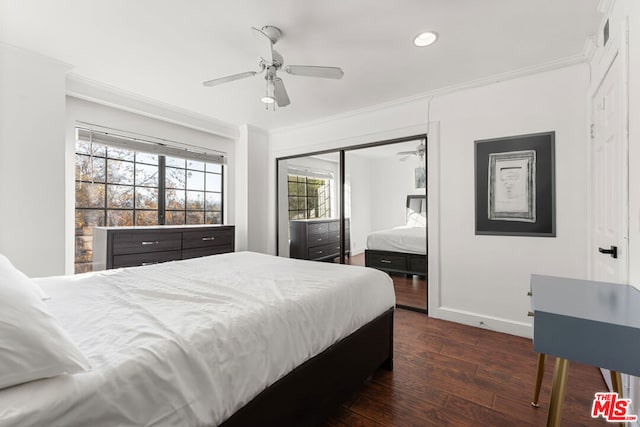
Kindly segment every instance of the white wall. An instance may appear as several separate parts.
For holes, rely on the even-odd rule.
[[[438,96],[431,103],[430,120],[427,113],[429,105],[426,99],[403,103],[295,128],[279,130],[271,133],[272,157],[419,134],[426,131],[428,121],[439,122],[439,138],[430,136],[428,150],[427,169],[429,174],[440,173],[436,177],[429,176],[429,186],[440,186],[428,194],[429,209],[439,209],[435,224],[430,218],[430,246],[434,231],[440,242],[440,247],[429,247],[430,257],[438,257],[433,269],[430,261],[429,282],[429,315],[475,325],[482,321],[485,327],[526,336],[531,336],[531,319],[527,318],[530,302],[527,295],[530,274],[537,273],[584,278],[586,273],[586,221],[587,107],[585,101],[588,85],[588,70],[585,64],[568,67]],[[540,132],[556,131],[556,160],[557,238],[476,236],[474,232],[474,140]]]
[[[405,225],[406,221],[406,195],[425,195],[425,189],[415,189],[415,170],[419,163],[417,157],[412,157],[403,162],[399,161],[398,158],[376,159],[370,170],[372,187],[376,189],[372,194],[371,202],[372,216],[371,224],[373,230],[380,230]]]
[[[495,318],[494,322],[482,320],[491,327],[497,321],[512,322],[512,332],[525,332],[524,326],[531,323],[526,314],[531,304],[526,294],[531,273],[586,278],[587,218],[586,170],[588,149],[586,92],[588,87],[588,69],[585,64],[447,95],[433,101],[433,120],[440,122],[441,194],[440,221],[442,278],[440,307],[442,318],[481,317]],[[557,234],[555,238],[474,235],[474,140],[539,132],[555,131],[556,224]]]
[[[65,76],[69,66],[49,59],[0,44],[0,253],[5,255],[21,270],[30,276],[64,274],[64,253],[65,235],[74,231],[65,227],[65,153],[64,149],[65,127]]]
[[[372,194],[376,191],[371,180],[374,173],[373,166],[373,159],[361,156],[354,152],[345,152],[345,185],[346,183],[345,196],[347,205],[345,215],[350,218],[350,232],[351,254],[354,255],[364,252],[366,244],[366,237],[373,230],[372,225],[372,217],[374,216],[372,200]]]
[[[268,225],[266,211],[268,192],[268,187],[266,177],[268,173],[268,135],[263,129],[248,126],[247,132],[248,138],[248,157],[246,173],[248,182],[247,205],[248,225],[247,229],[248,239],[248,250],[264,253],[268,253]],[[236,197],[241,196],[237,193]]]
[[[73,272],[74,246],[74,239],[75,177],[74,173],[75,131],[76,126],[87,126],[79,122],[89,123],[127,132],[140,134],[179,142],[220,151],[227,153],[228,162],[226,168],[224,195],[224,222],[228,224],[234,224],[236,219],[235,200],[235,178],[236,174],[235,157],[235,145],[233,140],[201,131],[88,101],[68,96],[66,106],[66,164],[65,168],[66,180],[65,188],[66,200],[65,205],[67,232],[65,236],[66,271],[68,275]],[[240,233],[247,229],[240,226]],[[246,169],[242,169],[242,174],[246,174]]]

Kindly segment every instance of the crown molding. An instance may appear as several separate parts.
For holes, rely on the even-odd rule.
[[[28,58],[49,63],[50,64],[61,68],[67,72],[75,67],[70,64],[33,51],[27,50],[20,47],[3,42],[0,42],[0,49],[6,50],[22,56]]]
[[[597,42],[595,38],[594,37],[590,37],[585,40],[585,42],[583,50],[583,54],[586,62],[590,63],[593,59],[597,50]]]
[[[67,76],[66,95],[103,105],[171,123],[234,140],[240,136],[240,129],[236,125],[149,98],[69,72]]]
[[[475,88],[497,83],[555,70],[586,62],[585,51],[578,54],[539,64],[518,69],[448,86],[430,91],[359,109],[295,125],[277,128],[269,131],[270,136],[287,133],[311,127],[318,126],[360,115],[367,114],[414,102],[426,101],[430,98],[436,97],[463,90]]]

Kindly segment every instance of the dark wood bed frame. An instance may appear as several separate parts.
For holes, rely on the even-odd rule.
[[[316,426],[321,424],[338,406],[343,401],[356,391],[371,374],[381,367],[390,371],[393,369],[393,320],[394,308],[389,310],[316,356],[310,359],[270,386],[220,425],[224,427],[273,426]]]
[[[427,255],[388,251],[365,249],[365,266],[375,268],[390,273],[397,273],[411,275],[416,275],[425,277],[427,273]]]
[[[390,273],[398,273],[412,275],[416,275],[425,277],[427,273],[427,255],[392,251],[365,249],[365,266],[375,268]],[[409,209],[413,200],[419,200],[426,201],[426,196],[422,195],[408,195],[406,199],[406,208]],[[425,207],[425,215],[426,213],[426,205]]]

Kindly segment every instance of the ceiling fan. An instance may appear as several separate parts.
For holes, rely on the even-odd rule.
[[[415,150],[409,151],[405,151],[397,152],[396,155],[403,156],[398,160],[403,161],[407,160],[411,155],[413,155],[418,156],[421,161],[424,157],[426,149],[425,142],[424,140],[421,140],[420,143]]]
[[[342,78],[344,74],[341,68],[337,67],[298,65],[284,65],[283,57],[272,47],[282,36],[281,30],[274,26],[265,26],[260,29],[250,27],[259,53],[259,71],[249,71],[202,82],[204,86],[210,87],[248,77],[252,77],[258,74],[265,73],[266,87],[266,95],[260,99],[266,104],[276,103],[280,108],[290,104],[290,100],[281,78],[276,74],[280,70],[292,75],[336,79]]]

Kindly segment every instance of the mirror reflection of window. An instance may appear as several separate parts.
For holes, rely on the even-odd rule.
[[[288,202],[289,220],[296,219],[327,218],[331,217],[331,188],[333,179],[329,177],[324,178],[314,177],[303,175],[299,172],[295,173],[288,173]]]

